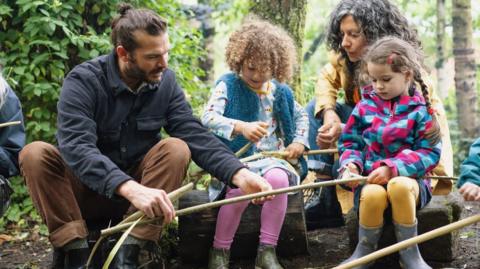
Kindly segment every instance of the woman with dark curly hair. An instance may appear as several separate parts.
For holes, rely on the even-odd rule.
[[[366,48],[380,38],[389,35],[400,38],[408,42],[415,48],[422,48],[416,32],[397,7],[387,0],[342,0],[331,13],[327,33],[327,47],[332,51],[329,62],[321,71],[315,89],[315,98],[307,105],[306,110],[309,115],[310,123],[309,141],[311,149],[324,148],[334,148],[344,125],[355,105],[361,100],[360,88],[368,83],[357,76],[358,67]],[[440,162],[433,172],[437,175],[453,175],[452,151],[446,115],[441,101],[438,97],[430,83],[427,81],[430,99],[435,110],[442,134],[442,154]],[[329,219],[338,217],[338,213],[330,212],[328,208],[322,208],[319,202],[325,199],[321,197],[313,200],[318,202],[307,203],[306,208],[307,226],[315,228],[329,223]],[[310,156],[308,162],[309,169],[314,170],[317,175],[317,180],[327,180],[336,177],[336,172],[333,155]],[[436,184],[436,193],[448,193],[451,188],[451,182],[443,181]],[[344,102],[336,102],[339,97],[343,97]],[[336,196],[333,188],[331,189],[332,196]],[[328,201],[324,204],[329,204],[333,201]],[[424,78],[426,72],[422,71]]]
[[[308,119],[306,112],[294,99],[292,91],[289,86],[283,83],[291,77],[295,59],[295,48],[293,40],[284,30],[265,21],[251,19],[231,35],[226,50],[226,60],[233,73],[227,73],[218,80],[202,117],[203,124],[211,130],[235,152],[249,143],[253,144],[243,156],[248,156],[258,151],[284,150],[289,153],[288,158],[297,163],[303,163],[303,173],[297,173],[290,163],[282,159],[270,157],[246,163],[250,170],[262,176],[276,189],[299,183],[300,177],[306,174],[306,161],[301,156],[307,147]],[[267,268],[271,269],[282,268],[277,259],[275,249],[287,209],[287,194],[281,194],[263,204],[261,214],[261,226],[259,243],[255,268]],[[242,214],[250,202],[246,201],[221,207],[217,219],[215,236],[209,260],[209,268],[228,268],[229,251]],[[227,198],[243,195],[241,190],[227,187],[226,194]]]

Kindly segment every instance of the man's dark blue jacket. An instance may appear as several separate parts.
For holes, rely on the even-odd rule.
[[[76,66],[65,78],[58,104],[58,125],[57,140],[62,157],[78,178],[88,187],[101,194],[112,197],[117,187],[126,180],[133,179],[128,174],[129,170],[140,162],[145,154],[161,139],[160,131],[163,127],[170,136],[179,138],[186,142],[192,153],[192,158],[197,164],[216,177],[227,183],[231,183],[232,175],[243,166],[227,147],[203,127],[198,119],[193,116],[191,108],[187,102],[183,91],[176,82],[175,73],[168,69],[164,72],[161,81],[155,84],[145,84],[137,94],[132,93],[121,79],[115,54],[113,52]]]

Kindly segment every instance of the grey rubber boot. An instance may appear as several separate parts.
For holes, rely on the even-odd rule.
[[[229,263],[230,251],[226,249],[220,249],[214,248],[212,247],[210,251],[209,258],[208,269],[228,269],[229,267]]]
[[[365,227],[359,224],[358,243],[353,254],[346,260],[340,264],[344,264],[362,257],[367,255],[375,251],[377,247],[377,244],[382,234],[383,225],[376,227]],[[369,268],[372,263],[365,264],[353,268],[356,269],[365,269]]]
[[[399,251],[400,257],[400,264],[402,268],[407,269],[432,269],[423,259],[421,255],[419,250],[418,245],[415,245]],[[411,225],[403,225],[396,223],[394,223],[395,230],[395,234],[398,242],[400,242],[413,237],[417,236],[417,220],[415,220],[415,223]]]
[[[271,245],[268,245],[260,244],[258,248],[255,264],[255,269],[283,269],[278,260],[276,254],[276,250],[275,246]]]

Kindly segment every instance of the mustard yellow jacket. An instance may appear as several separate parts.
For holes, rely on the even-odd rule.
[[[315,89],[315,96],[316,100],[315,115],[319,115],[320,112],[327,108],[335,108],[336,101],[339,96],[340,91],[343,91],[343,95],[348,97],[347,102],[358,102],[359,95],[356,91],[359,89],[354,89],[354,93],[346,95],[344,89],[350,89],[352,81],[348,74],[344,60],[339,60],[338,54],[330,53],[329,62],[322,68]],[[430,99],[433,107],[436,111],[437,120],[440,126],[442,138],[442,150],[440,162],[433,171],[434,175],[445,176],[453,176],[453,156],[449,130],[446,114],[442,103],[435,91],[433,84],[429,76],[424,71],[423,79],[428,87]],[[431,181],[435,187],[434,194],[447,194],[451,189],[452,183],[449,181]]]

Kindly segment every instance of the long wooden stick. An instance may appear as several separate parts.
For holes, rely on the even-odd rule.
[[[14,121],[10,122],[0,123],[0,128],[6,127],[8,126],[17,125],[21,124],[21,121]]]
[[[241,201],[272,195],[291,192],[305,189],[316,188],[357,181],[365,181],[367,177],[363,177],[359,176],[359,177],[341,180],[328,181],[306,184],[274,190],[270,192],[264,192],[241,196],[229,199],[225,199],[220,201],[198,205],[194,207],[188,208],[189,210],[195,210],[193,211],[186,211],[187,209],[183,209],[176,212],[177,216],[185,215],[206,209],[217,207],[227,204],[234,203]],[[133,222],[135,220],[142,216],[142,212],[136,212],[136,213],[128,217],[114,227],[108,228],[101,231],[101,234],[109,235],[123,230],[129,227]],[[429,176],[428,178],[443,180],[456,180],[456,177],[438,176]],[[146,219],[139,223],[140,225],[157,221],[158,217],[154,219]],[[190,183],[181,188],[190,188],[186,191],[193,189],[193,183]]]
[[[258,198],[280,194],[284,193],[293,192],[305,189],[314,188],[337,185],[338,184],[343,184],[351,182],[365,181],[368,177],[356,177],[354,178],[325,181],[289,187],[277,189],[270,191],[261,192],[239,196],[232,198],[222,200],[203,204],[186,208],[176,211],[176,216],[180,216],[189,214],[212,208],[220,207],[220,206]],[[101,231],[101,236],[106,236],[127,229],[133,222],[127,222],[115,226],[111,228],[105,229]],[[159,217],[157,218],[143,220],[137,224],[146,224],[157,221],[163,217]]]
[[[411,246],[417,244],[430,240],[434,238],[451,232],[480,221],[480,214],[478,214],[450,224],[449,224],[428,232],[411,238],[382,249],[360,258],[352,261],[351,262],[334,267],[334,269],[347,269],[356,267],[370,262],[382,257],[406,248]]]

